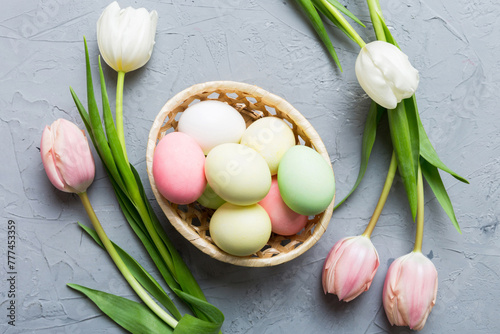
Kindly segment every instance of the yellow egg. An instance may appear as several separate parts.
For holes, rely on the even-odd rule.
[[[249,205],[254,204],[263,199],[269,191],[271,184],[271,175],[267,164],[262,156],[254,150],[244,145],[232,143],[225,143],[217,146],[211,150],[206,159],[205,166],[205,174],[208,182],[216,194],[226,201],[238,205]]]
[[[230,254],[238,256],[245,256],[253,254],[263,248],[269,239],[271,234],[271,222],[269,217],[265,210],[259,205],[255,204],[248,206],[239,206],[228,203],[224,203],[220,208],[216,210],[210,221],[210,235],[215,244],[224,251]]]
[[[264,117],[251,124],[244,132],[240,143],[254,149],[263,156],[268,165],[272,175],[277,173],[280,160],[288,149],[295,145],[295,137],[291,128],[282,120],[276,117]]]

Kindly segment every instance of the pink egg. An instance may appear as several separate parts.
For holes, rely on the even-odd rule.
[[[176,204],[188,204],[197,200],[202,194],[206,186],[206,182],[204,170],[205,160],[205,156],[201,148],[194,139],[184,133],[176,132],[172,132],[163,137],[156,147],[153,159],[153,175],[158,191],[168,200]]]
[[[286,236],[292,235],[297,233],[303,229],[307,222],[307,216],[298,214],[289,208],[284,202],[280,194],[276,176],[273,176],[270,190],[264,199],[259,202],[259,203],[266,211],[270,217],[272,226],[272,230],[274,233]]]

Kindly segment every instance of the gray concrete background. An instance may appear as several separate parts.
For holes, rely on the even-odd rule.
[[[65,286],[69,281],[135,299],[133,294],[106,255],[76,225],[76,221],[90,224],[77,197],[55,190],[45,176],[38,149],[43,127],[61,116],[83,126],[68,90],[71,85],[83,99],[85,93],[83,35],[87,36],[93,61],[98,54],[95,32],[96,21],[108,2],[64,0],[0,1],[0,139],[2,156],[0,166],[0,254],[2,270],[0,288],[0,333],[123,333],[85,298]],[[439,272],[438,300],[422,333],[500,333],[499,243],[500,155],[499,87],[500,83],[500,3],[495,0],[474,1],[466,0],[381,0],[384,13],[396,39],[421,73],[418,100],[422,121],[443,161],[472,182],[467,186],[446,175],[442,176],[454,204],[463,235],[457,233],[430,190],[426,187],[426,206],[424,251],[433,261]],[[354,77],[354,62],[359,47],[332,29],[344,72],[338,72],[305,18],[292,0],[225,0],[139,1],[121,0],[120,5],[156,9],[160,16],[153,55],[146,67],[127,75],[125,86],[125,124],[129,156],[147,185],[145,154],[147,136],[155,115],[170,97],[193,84],[213,80],[232,80],[255,84],[288,100],[306,116],[323,138],[333,163],[337,184],[337,198],[343,198],[356,179],[363,126],[369,102]],[[163,219],[164,225],[212,303],[225,313],[224,333],[410,333],[407,328],[390,328],[381,304],[382,283],[391,260],[411,251],[415,232],[401,181],[397,180],[372,238],[382,262],[370,290],[349,304],[338,302],[333,295],[323,296],[320,279],[321,267],[329,249],[340,238],[361,233],[375,206],[390,159],[389,139],[384,125],[363,183],[350,200],[334,214],[326,234],[310,251],[290,262],[273,268],[241,268],[212,260],[188,243]],[[123,219],[99,161],[96,178],[88,193],[108,234],[154,273],[153,268]],[[17,311],[16,327],[6,326],[7,304],[7,220],[16,221]],[[350,10],[368,25],[367,29],[356,28],[367,42],[374,38],[364,0],[343,0]],[[107,82],[114,87],[116,74],[106,67]],[[155,202],[151,190],[147,188],[148,196]]]

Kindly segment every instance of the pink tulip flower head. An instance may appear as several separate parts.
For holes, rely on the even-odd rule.
[[[51,125],[45,127],[42,136],[40,149],[42,161],[47,175],[52,184],[58,189],[65,192],[76,193],[84,193],[93,181],[95,173],[95,167],[94,162],[87,139],[84,133],[73,123],[64,119],[58,119]]]
[[[362,236],[350,237],[339,240],[333,247],[326,258],[323,268],[322,279],[323,289],[326,295],[328,293],[336,294],[340,300],[351,301],[363,292],[368,290],[379,266],[379,256],[374,246],[368,237]]]
[[[386,276],[383,292],[383,303],[387,317],[392,325],[403,326],[408,326],[412,329],[417,330],[421,330],[424,326],[428,316],[435,303],[436,299],[438,283],[438,276],[437,271],[433,263],[425,256],[420,252],[412,252],[395,260],[390,266]]]

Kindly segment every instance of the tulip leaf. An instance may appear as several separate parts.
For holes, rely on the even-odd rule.
[[[87,130],[87,132],[95,148],[96,146],[96,140],[91,127],[89,115],[86,110],[85,108],[72,88],[70,86],[70,92],[81,117]],[[96,153],[100,154],[99,151]]]
[[[127,189],[131,192],[135,189],[137,189],[137,184],[136,184],[128,162],[125,157],[124,154],[113,119],[110,106],[103,72],[99,56],[98,66],[99,64],[100,81],[102,100],[104,124],[105,124],[106,135],[108,139],[110,149],[117,167]]]
[[[177,325],[174,330],[174,334],[215,334],[220,333],[220,325],[205,321],[194,317],[186,313]]]
[[[158,283],[139,263],[120,247],[113,242],[112,244],[127,267],[140,284],[174,316],[178,320],[182,317],[176,306],[174,304],[172,300]],[[100,247],[104,248],[104,247],[96,231],[91,228],[79,223],[79,225]]]
[[[403,101],[398,104],[396,108],[388,111],[388,117],[390,130],[392,141],[398,164],[398,169],[403,181],[407,194],[413,219],[416,217],[417,201],[417,182],[418,160],[415,156],[415,152],[418,152],[418,126],[416,128],[415,118],[411,111],[405,107],[406,103]],[[413,130],[417,128],[417,133]]]
[[[87,112],[78,98],[75,92],[71,89],[70,90],[78,110],[90,136],[95,147],[102,161],[111,175],[122,189],[125,189],[124,185],[117,168],[107,141],[101,121],[94,94],[88,49],[85,37],[84,40],[85,49],[86,69],[87,87],[88,105],[89,111]]]
[[[385,22],[384,18],[377,12],[377,17],[378,15],[381,25],[382,25],[386,41],[387,42],[394,45],[399,48],[399,46],[394,38],[391,33]]]
[[[437,168],[423,158],[420,159],[421,164],[422,172],[427,182],[431,188],[435,195],[437,199],[459,233],[461,233],[461,231],[450,199],[445,188]]]
[[[411,146],[412,152],[413,161],[415,161],[415,175],[418,175],[418,164],[420,153],[420,148],[418,120],[418,111],[414,94],[412,97],[403,100],[404,105],[407,116],[410,133]]]
[[[181,286],[177,289],[171,286],[172,291],[180,290],[193,296],[198,299],[206,301],[206,299],[199,285],[174,246],[166,234],[152,208],[144,193],[142,183],[138,174],[134,167],[131,166],[132,171],[141,190],[141,194],[147,206],[153,225],[167,248],[173,261],[174,272],[172,274],[176,281]],[[189,304],[190,307],[195,314],[200,318],[204,318],[204,314],[197,309],[196,305]]]
[[[129,199],[116,184],[113,179],[111,179],[119,204],[129,224],[143,244],[151,258],[157,267],[168,286],[172,289],[180,287],[169,270],[153,242],[147,233],[147,231],[135,207]]]
[[[377,126],[382,116],[386,111],[386,109],[380,106],[372,100],[365,124],[362,141],[361,160],[359,172],[356,180],[354,185],[348,194],[335,206],[334,210],[338,208],[354,191],[358,187],[362,180],[366,172],[368,163],[374,143],[376,138]]]
[[[184,316],[176,327],[174,333],[177,334],[214,334],[219,333],[221,327],[224,320],[224,314],[214,306],[205,301],[192,296],[193,295],[180,291],[175,291],[178,296],[190,305],[195,305],[196,309],[198,310],[203,314],[206,321],[195,318],[189,315]]]
[[[342,71],[341,65],[332,43],[330,39],[322,22],[321,18],[315,8],[311,0],[295,0],[303,9],[310,20],[313,27],[320,38],[326,47],[335,62],[341,71]]]
[[[365,28],[367,27],[353,14],[345,7],[339,2],[335,0],[325,0],[327,1],[337,9],[344,14],[350,18],[358,24]]]
[[[91,289],[77,284],[68,284],[69,287],[80,292],[94,302],[98,308],[119,325],[128,331],[134,334],[146,334],[169,333],[173,333],[172,328],[155,315],[148,307],[143,304],[118,296],[100,291]]]
[[[323,1],[327,1],[325,0],[312,0],[315,7],[329,20],[346,35],[353,41],[356,42],[355,38],[351,35],[347,29],[342,25],[328,9],[323,2]]]
[[[468,180],[461,176],[456,173],[447,167],[440,159],[438,155],[428,137],[419,117],[418,120],[419,131],[420,147],[420,155],[428,162],[438,168],[448,173],[454,177],[458,180],[464,183],[469,184]]]

